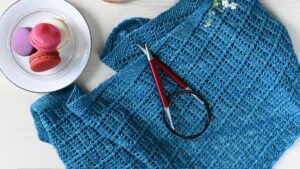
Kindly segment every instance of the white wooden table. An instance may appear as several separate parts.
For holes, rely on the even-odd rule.
[[[21,168],[65,168],[54,150],[50,145],[43,143],[38,140],[29,108],[31,104],[42,95],[27,92],[20,89],[11,84],[1,73],[0,76],[0,169]],[[99,62],[98,56],[108,35],[111,31],[118,23],[127,18],[140,16],[153,18],[161,12],[166,10],[176,2],[176,0],[132,0],[128,3],[122,5],[105,3],[100,0],[70,0],[70,2],[80,9],[90,25],[93,38],[93,49],[90,61],[85,71],[78,80],[79,84],[88,89],[93,89],[101,82],[109,78],[114,72],[104,65]],[[272,14],[278,18],[287,26],[294,43],[295,49],[300,57],[300,0],[261,0],[261,2]],[[300,169],[300,139],[298,139],[294,145],[285,153],[275,166],[275,169]],[[0,13],[4,12],[4,10],[17,0],[0,0]]]

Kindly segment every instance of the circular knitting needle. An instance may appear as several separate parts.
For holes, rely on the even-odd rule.
[[[167,102],[167,98],[164,92],[164,91],[161,80],[158,74],[158,72],[156,68],[156,64],[154,60],[154,58],[148,48],[146,44],[144,49],[139,45],[138,45],[141,49],[146,55],[152,72],[152,74],[154,78],[155,83],[159,93],[160,98],[162,102],[164,110],[169,120],[170,125],[173,130],[175,130],[175,129],[171,115],[168,100]]]
[[[171,132],[177,136],[178,136],[185,139],[193,139],[201,135],[208,127],[210,123],[211,110],[207,101],[200,95],[192,91],[190,87],[179,77],[172,71],[162,62],[158,59],[152,55],[147,46],[143,47],[139,45],[137,45],[143,52],[147,57],[155,83],[159,93],[160,99],[162,103],[164,111],[163,112],[163,119],[166,126]],[[160,68],[163,71],[182,88],[185,90],[177,92],[170,97],[169,100],[171,100],[177,95],[183,94],[185,93],[190,94],[200,102],[204,105],[207,111],[206,118],[206,122],[205,126],[203,130],[197,134],[193,135],[186,135],[178,133],[175,129],[170,110],[169,103],[164,91],[161,80],[157,71],[156,66]],[[168,120],[168,122],[167,123],[166,116]]]

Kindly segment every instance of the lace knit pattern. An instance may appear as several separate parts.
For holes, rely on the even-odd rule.
[[[111,34],[101,56],[102,61],[115,70],[117,74],[89,93],[74,84],[63,90],[46,95],[32,105],[31,110],[40,139],[54,146],[67,168],[177,168],[222,169],[227,168],[258,169],[271,168],[287,148],[291,146],[300,134],[300,69],[288,34],[284,26],[268,14],[256,0],[235,0],[239,5],[235,11],[227,10],[214,16],[211,27],[203,27],[212,4],[212,0],[181,0],[176,5],[153,20],[134,18],[124,21]],[[173,135],[165,128],[161,114],[162,107],[146,57],[135,45],[147,43],[153,53],[188,83],[196,91],[204,96],[209,102],[213,110],[212,122],[208,130],[200,137],[191,141],[184,140]],[[196,130],[195,123],[200,120],[204,121],[204,116],[199,115],[200,105],[189,98],[180,97],[172,105],[173,111],[178,113],[174,114],[174,122],[181,125],[178,129],[192,132]],[[166,93],[170,94],[179,89],[177,85],[160,71]]]

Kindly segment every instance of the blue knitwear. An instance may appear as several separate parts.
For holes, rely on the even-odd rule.
[[[53,145],[66,167],[87,169],[100,168],[174,168],[183,169],[187,168],[212,169],[270,169],[288,147],[289,148],[300,135],[300,69],[288,34],[284,26],[266,12],[257,0],[236,0],[239,7],[235,10],[226,9],[218,12],[212,17],[213,21],[210,27],[205,26],[213,0],[180,0],[176,5],[153,20],[134,18],[125,21],[112,31],[101,56],[102,61],[118,73],[90,92],[83,91],[80,87],[74,84],[63,90],[48,94],[33,104],[31,109],[40,140]],[[156,56],[165,63],[195,90],[208,100],[212,109],[212,121],[207,131],[200,137],[194,140],[184,140],[171,134],[165,126],[161,115],[162,107],[156,87],[146,58],[136,45],[145,43]],[[205,115],[200,113],[203,107],[192,98],[181,96],[171,103],[174,121],[178,126],[178,130],[193,132],[200,129],[195,124],[199,121],[204,121]],[[176,84],[160,71],[160,75],[167,95],[180,89]]]

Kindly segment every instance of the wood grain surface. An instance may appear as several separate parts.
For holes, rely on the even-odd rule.
[[[54,150],[50,145],[43,143],[38,140],[29,108],[34,101],[42,95],[35,94],[24,91],[14,86],[0,73],[0,169],[21,168],[65,168]],[[68,0],[75,6],[80,9],[90,25],[93,39],[93,48],[90,61],[86,69],[77,81],[80,85],[89,90],[93,89],[100,83],[109,78],[114,72],[99,61],[98,56],[108,35],[115,26],[124,19],[132,17],[144,17],[153,18],[176,3],[176,0],[132,0],[128,3],[122,4],[123,5],[106,3],[101,0]],[[271,14],[283,22],[287,27],[292,38],[296,53],[300,56],[300,0],[262,0],[260,1]],[[298,139],[292,147],[283,155],[274,168],[277,169],[300,169],[300,139]],[[0,13],[2,13],[16,0],[0,0]]]

